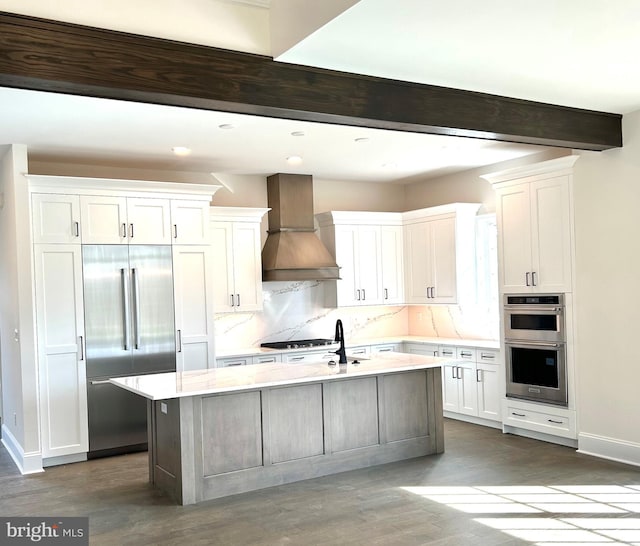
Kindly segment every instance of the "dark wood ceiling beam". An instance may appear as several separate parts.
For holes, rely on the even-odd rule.
[[[281,63],[266,57],[0,12],[0,86],[178,106],[412,132],[460,136],[591,150],[602,150],[622,146],[621,115],[570,108],[486,94]]]

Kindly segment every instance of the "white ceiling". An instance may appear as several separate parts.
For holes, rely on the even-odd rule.
[[[640,2],[633,0],[539,0],[534,3],[509,0],[401,0],[360,0],[356,5],[291,48],[278,60],[486,92],[546,102],[621,113],[640,109],[640,74],[636,57],[640,44]],[[0,88],[0,144],[26,143],[34,157],[126,166],[234,174],[309,173],[320,179],[404,182],[494,163],[541,151],[540,147],[458,138],[361,129],[220,113]],[[172,146],[186,146],[192,149],[192,155],[180,159],[169,152]],[[303,164],[290,167],[285,159],[293,154],[303,157]],[[235,129],[219,129],[221,124],[232,124]],[[301,130],[305,136],[291,136]]]

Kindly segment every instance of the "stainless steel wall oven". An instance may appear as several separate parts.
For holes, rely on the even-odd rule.
[[[564,298],[562,294],[529,295],[505,295],[504,305],[506,370],[506,396],[510,397],[565,406],[568,405]]]

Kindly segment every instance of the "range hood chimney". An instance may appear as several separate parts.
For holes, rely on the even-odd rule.
[[[313,184],[311,175],[286,174],[280,173],[267,177],[268,206],[270,209],[268,215],[269,227],[267,239],[262,252],[263,281],[294,281],[339,279],[339,269],[334,259],[315,233],[313,202]]]

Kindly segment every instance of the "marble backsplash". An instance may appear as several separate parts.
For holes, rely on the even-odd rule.
[[[462,309],[458,306],[371,306],[340,308],[325,308],[324,282],[320,281],[303,281],[299,282],[272,282],[263,284],[264,307],[262,311],[242,313],[215,314],[216,350],[222,352],[258,347],[262,342],[317,338],[333,338],[336,319],[342,320],[348,343],[375,338],[409,335],[456,338],[497,339],[499,334],[498,318],[485,309],[466,308]]]

